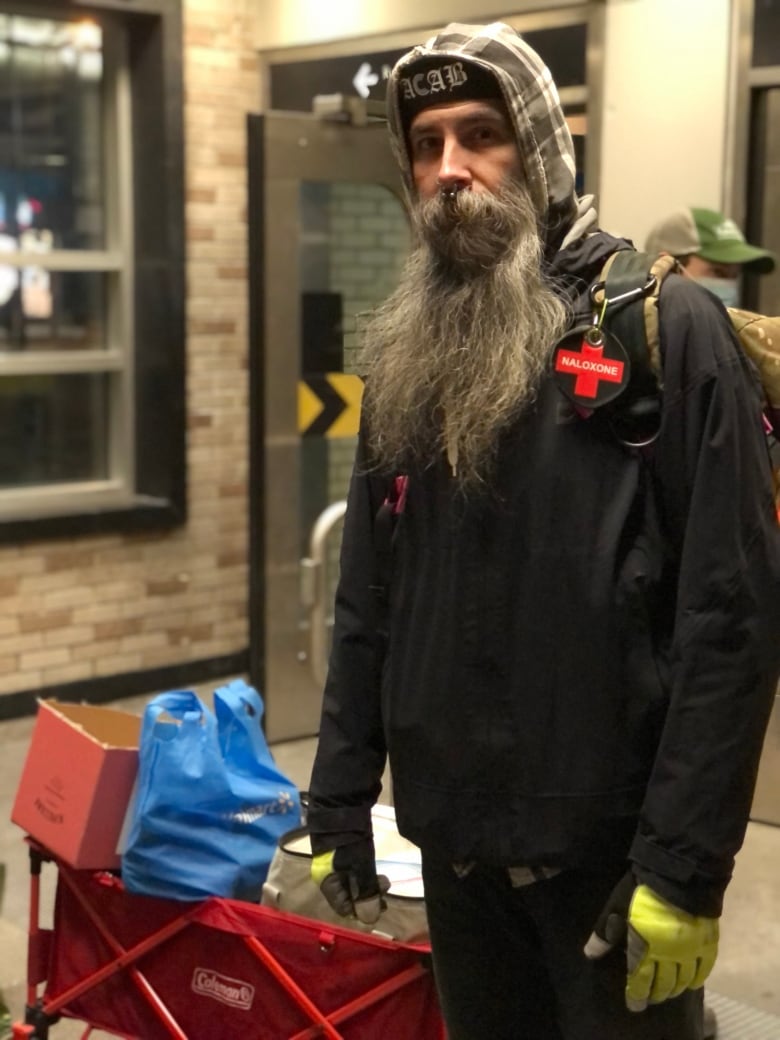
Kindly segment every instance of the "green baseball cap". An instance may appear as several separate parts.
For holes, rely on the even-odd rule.
[[[665,252],[677,257],[695,254],[712,263],[736,264],[743,265],[760,274],[768,273],[775,269],[775,257],[771,252],[749,244],[735,222],[718,211],[704,208],[690,207],[675,212],[652,228],[647,237],[645,250],[650,253]]]

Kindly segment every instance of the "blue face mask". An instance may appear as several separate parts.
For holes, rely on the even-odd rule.
[[[719,298],[726,307],[738,307],[739,303],[739,283],[738,279],[732,279],[709,277],[697,277],[695,280],[711,293]]]

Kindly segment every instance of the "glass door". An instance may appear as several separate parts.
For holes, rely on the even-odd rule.
[[[410,241],[396,164],[391,155],[384,121],[349,123],[284,112],[250,117],[250,346],[250,504],[250,670],[253,683],[263,692],[267,708],[267,732],[272,741],[307,736],[316,733],[328,648],[344,502],[354,454],[362,385],[355,369],[359,320],[393,289]]]

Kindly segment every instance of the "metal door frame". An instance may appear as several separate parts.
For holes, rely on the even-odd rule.
[[[265,694],[266,727],[270,740],[314,735],[319,715],[312,719],[309,733],[303,724],[305,704],[281,702],[267,685],[269,596],[275,596],[276,609],[298,610],[300,588],[299,473],[300,438],[297,425],[297,387],[300,374],[298,347],[300,340],[299,204],[301,183],[320,180],[375,184],[400,197],[401,184],[384,122],[368,122],[362,126],[322,119],[310,114],[273,112],[248,116],[249,334],[249,665],[251,682]],[[275,543],[274,559],[285,560],[287,570],[271,568],[270,539]],[[273,583],[289,585],[287,597],[279,596]],[[311,682],[302,669],[302,687]],[[284,496],[274,494],[284,480]],[[292,344],[294,349],[283,350],[284,344]]]
[[[723,210],[735,219],[750,241],[762,241],[763,191],[760,181],[761,172],[756,165],[757,155],[763,151],[763,130],[758,122],[766,91],[780,87],[780,65],[753,66],[754,0],[734,0],[731,11],[731,35],[729,91],[725,141],[725,162],[723,200]],[[766,311],[761,298],[767,289],[765,277],[752,275],[746,278],[744,307]]]

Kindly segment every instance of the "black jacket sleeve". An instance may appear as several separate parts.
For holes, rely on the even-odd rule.
[[[315,854],[365,836],[371,833],[370,812],[380,792],[386,754],[381,715],[380,682],[385,646],[381,613],[384,608],[376,591],[375,522],[388,482],[366,472],[364,434],[361,430],[349,492],[344,527],[335,607],[333,641],[323,701],[318,745],[310,783],[308,821]]]
[[[676,599],[671,647],[668,713],[631,854],[637,876],[671,902],[693,913],[717,916],[746,829],[763,740],[780,669],[780,534],[774,510],[767,444],[762,426],[760,387],[719,302],[687,279],[671,275],[663,287],[660,303],[661,345],[664,362],[664,412],[662,429],[651,458],[676,577],[672,585]]]

